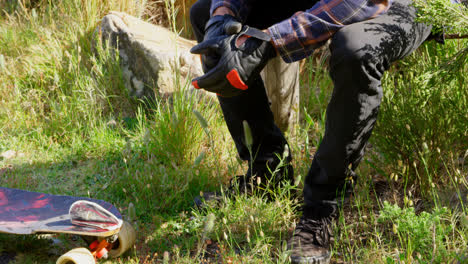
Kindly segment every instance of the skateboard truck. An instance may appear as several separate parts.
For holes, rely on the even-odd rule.
[[[113,258],[120,256],[127,250],[132,247],[135,242],[135,231],[129,223],[124,221],[119,233],[99,240],[94,240],[89,246],[89,248],[79,248],[73,249],[63,255],[57,260],[56,264],[95,264],[99,259],[108,258],[108,257]]]
[[[91,254],[96,258],[94,259],[99,259],[104,258],[104,259],[108,258],[108,252],[112,250],[112,249],[118,241],[118,237],[117,235],[113,235],[113,236],[100,240],[102,241],[96,240],[89,245],[89,247]]]
[[[80,200],[73,203],[70,207],[69,213],[71,221],[74,225],[86,227],[111,229],[116,230],[118,227],[118,232],[104,238],[95,240],[89,244],[89,250],[84,248],[79,251],[81,257],[85,253],[87,260],[75,259],[73,249],[63,256],[66,256],[68,253],[72,253],[70,257],[67,256],[62,262],[61,260],[62,256],[57,262],[56,264],[66,264],[70,263],[85,264],[95,264],[99,259],[111,257],[116,257],[122,254],[134,244],[135,240],[135,231],[129,223],[121,220],[99,205],[95,203],[87,201]]]
[[[89,247],[91,253],[96,259],[107,258],[109,250],[111,250],[112,246],[112,244],[106,241],[108,240],[104,239],[99,242],[97,240],[92,243]]]

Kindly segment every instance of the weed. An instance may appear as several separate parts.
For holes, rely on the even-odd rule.
[[[444,241],[451,231],[449,219],[449,212],[447,208],[435,208],[432,213],[422,212],[417,216],[413,207],[408,207],[403,209],[396,205],[385,202],[377,222],[386,224],[384,232],[392,239],[397,236],[401,247],[403,251],[397,256],[397,260],[403,260],[410,261],[414,256],[420,262],[432,262],[440,263],[448,258],[448,252],[444,245]]]

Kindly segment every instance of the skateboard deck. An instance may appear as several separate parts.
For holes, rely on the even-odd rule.
[[[64,233],[88,236],[108,237],[118,232],[122,225],[122,217],[118,210],[110,203],[100,200],[82,197],[54,195],[9,188],[0,187],[0,232],[14,234],[58,233]]]

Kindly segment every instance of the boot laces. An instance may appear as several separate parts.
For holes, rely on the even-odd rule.
[[[314,244],[323,247],[328,247],[330,243],[332,236],[332,217],[330,216],[319,219],[303,218],[302,217],[296,227],[296,235],[307,240],[312,240]]]

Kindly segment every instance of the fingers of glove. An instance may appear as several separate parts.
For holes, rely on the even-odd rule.
[[[206,55],[201,55],[202,64],[203,68],[203,72],[207,72],[213,68],[217,65],[220,59],[220,57],[219,56],[215,56],[212,54],[208,54]]]
[[[229,86],[233,89],[243,90],[247,90],[249,88],[242,79],[239,73],[236,68],[230,69],[225,70],[225,63],[218,63],[218,65],[203,75],[194,79],[193,81],[195,87],[203,88],[210,91],[219,92],[216,90],[226,90]],[[219,89],[216,87],[220,87]]]
[[[224,30],[227,35],[232,35],[240,33],[242,29],[242,25],[240,22],[234,21],[228,21],[224,26]]]
[[[217,66],[213,68],[203,75],[193,79],[192,82],[193,86],[198,89],[202,88],[209,91],[216,92],[220,92],[225,85],[229,85],[224,75],[223,65],[219,64]]]
[[[235,69],[226,74],[225,68],[221,66],[217,66],[209,71],[204,75],[196,78],[192,80],[192,83],[195,88],[200,89],[202,88],[208,91],[216,93],[223,97],[230,97],[238,95],[244,90],[248,88],[242,81],[237,73],[237,78],[233,72],[238,73]],[[239,86],[239,82],[240,83],[245,86]]]
[[[218,53],[219,46],[220,42],[226,37],[219,37],[206,40],[205,40],[191,48],[190,52],[194,54],[203,54],[214,53]]]
[[[227,14],[225,15],[216,15],[210,18],[206,24],[205,27],[205,31],[208,31],[213,28],[216,27],[221,24],[221,25],[229,21],[238,21],[232,16]]]

